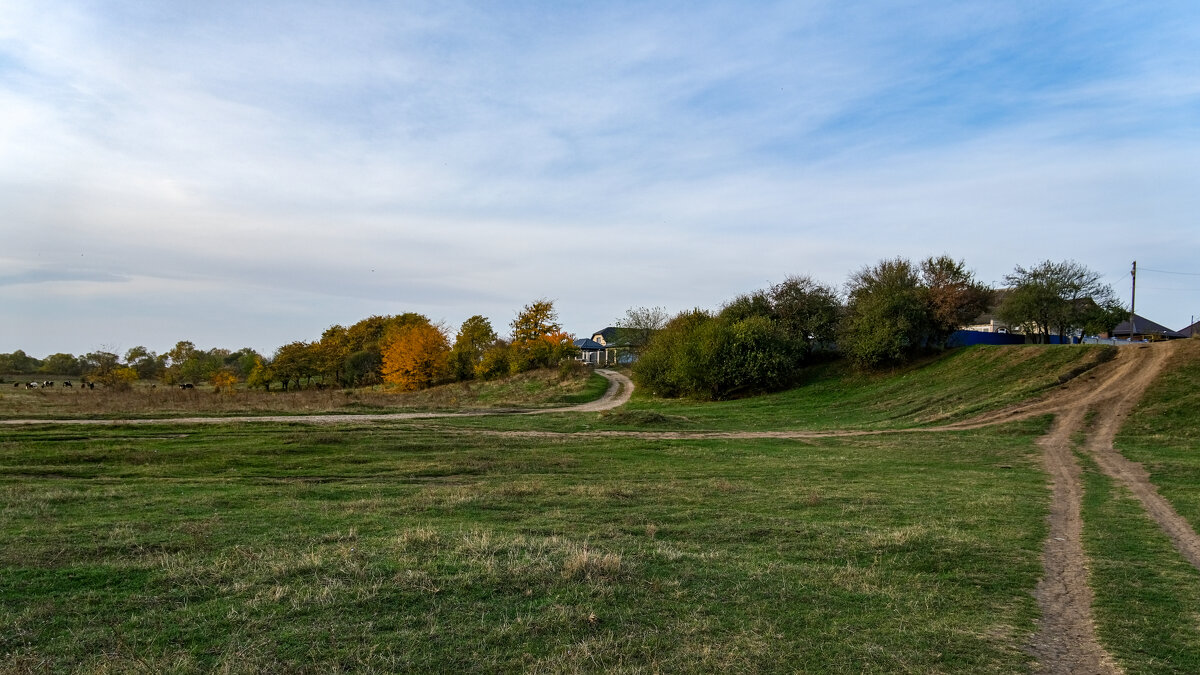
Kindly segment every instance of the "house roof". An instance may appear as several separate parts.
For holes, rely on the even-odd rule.
[[[1200,320],[1190,325],[1179,330],[1178,333],[1186,337],[1191,337],[1200,333]]]
[[[603,341],[603,345],[609,347],[620,347],[629,346],[630,342],[626,329],[618,327],[607,327],[592,334],[594,338],[599,335]]]
[[[576,339],[573,343],[575,347],[587,350],[603,350],[605,346],[588,338],[582,338],[580,339]]]
[[[1122,335],[1140,335],[1161,334],[1166,337],[1171,338],[1178,338],[1187,337],[1187,334],[1174,331],[1162,325],[1145,318],[1140,315],[1134,314],[1134,325],[1131,326],[1130,321],[1126,320],[1117,325],[1111,333],[1114,337]]]

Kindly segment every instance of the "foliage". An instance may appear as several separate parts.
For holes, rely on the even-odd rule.
[[[512,332],[512,340],[508,347],[508,360],[510,372],[514,374],[538,368],[551,366],[574,353],[571,336],[562,330],[552,300],[540,299],[525,306],[510,325]]]
[[[856,366],[867,369],[895,365],[908,361],[923,350],[940,349],[953,332],[986,309],[991,297],[991,291],[976,281],[962,262],[942,256],[927,259],[917,266],[907,259],[899,258],[883,260],[852,275],[846,286],[847,302],[845,314],[839,330],[838,347]]]
[[[449,360],[450,346],[443,330],[427,321],[420,323],[413,323],[399,327],[390,328],[383,344],[383,374],[385,382],[397,385],[403,390],[423,389],[447,379],[449,372]]]
[[[165,367],[166,354],[161,359],[152,351],[143,346],[136,346],[127,350],[125,357],[125,364],[137,371],[140,379],[153,379],[160,376]]]
[[[261,356],[255,356],[255,363],[247,377],[246,382],[248,387],[255,388],[261,387],[268,391],[275,376],[270,366],[264,362]]]
[[[285,391],[292,385],[297,389],[301,388],[301,379],[309,380],[319,372],[317,353],[314,347],[314,343],[296,341],[280,347],[276,352],[272,361],[272,370],[276,378],[280,380]]]
[[[97,351],[87,354],[82,358],[83,374],[90,381],[119,391],[128,390],[138,378],[138,374],[136,370],[130,367],[121,365],[117,354],[105,351]]]
[[[1037,336],[1040,342],[1048,342],[1052,333],[1064,336],[1072,335],[1081,330],[1098,333],[1110,331],[1127,315],[1119,303],[1111,286],[1101,281],[1101,275],[1074,261],[1055,262],[1046,260],[1030,268],[1017,266],[1012,274],[1004,276],[1009,289],[997,311],[998,316],[1007,323],[1020,327],[1028,334]]]
[[[636,353],[640,354],[649,342],[653,335],[664,327],[670,318],[664,307],[632,307],[628,309],[623,317],[617,321],[616,327],[620,329],[627,347]]]
[[[829,342],[841,310],[835,291],[807,277],[790,277],[783,282],[769,288],[740,296],[727,303],[716,316],[698,309],[680,314],[655,333],[633,368],[634,377],[642,385],[663,396],[686,396],[709,399],[719,399],[782,388],[793,381],[800,367],[811,358],[815,345]]]
[[[957,261],[944,255],[926,259],[919,265],[929,316],[929,328],[928,341],[932,346],[943,347],[951,334],[988,310],[993,301],[995,291],[975,280],[963,261]]]
[[[78,376],[82,374],[82,364],[78,358],[73,355],[65,353],[56,353],[45,358],[37,371],[46,374]]]
[[[217,392],[224,391],[228,393],[233,393],[238,379],[237,375],[229,370],[219,370],[211,376],[210,381]]]
[[[36,372],[42,363],[37,359],[29,356],[22,350],[19,349],[9,354],[0,354],[0,373],[25,374],[30,374]]]
[[[458,381],[469,380],[475,377],[475,369],[482,361],[485,351],[496,342],[497,336],[488,319],[480,315],[474,315],[463,322],[457,334],[450,356],[450,365],[453,378]]]
[[[499,339],[484,351],[474,369],[475,376],[481,379],[488,380],[506,376],[510,373],[510,348],[508,342]]]

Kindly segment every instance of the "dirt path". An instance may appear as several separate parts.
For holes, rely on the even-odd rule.
[[[608,388],[600,398],[594,401],[573,406],[525,410],[504,409],[457,412],[427,412],[359,414],[287,415],[145,418],[113,419],[26,419],[0,420],[0,426],[59,425],[112,426],[119,425],[161,425],[225,424],[243,422],[261,423],[265,422],[298,423],[320,425],[401,420],[512,415],[534,415],[554,413],[598,412],[614,408],[624,404],[630,399],[634,388],[632,381],[623,374],[608,369],[596,369],[596,373],[601,375],[609,381]]]

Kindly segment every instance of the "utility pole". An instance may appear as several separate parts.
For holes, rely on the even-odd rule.
[[[1132,283],[1131,306],[1130,322],[1131,326],[1129,339],[1132,341],[1133,337],[1136,332],[1135,314],[1136,300],[1136,282],[1137,264],[1134,260],[1131,273],[1132,277]]]

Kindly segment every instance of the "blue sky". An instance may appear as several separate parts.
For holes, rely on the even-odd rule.
[[[1148,271],[1139,276],[1138,313],[1180,329],[1200,308],[1200,6],[1193,3],[1061,2],[685,3],[459,2],[170,2],[0,0],[0,353],[22,348],[35,355],[147,346],[159,352],[186,338],[201,346],[273,348],[373,314],[418,311],[453,327],[478,312],[503,329],[523,303],[552,297],[568,330],[582,334],[609,325],[630,306],[707,307],[797,273],[840,285],[852,271],[886,257],[948,254],[965,260],[984,282],[998,282],[1017,265],[1073,258],[1102,273],[1127,299],[1131,261]]]

